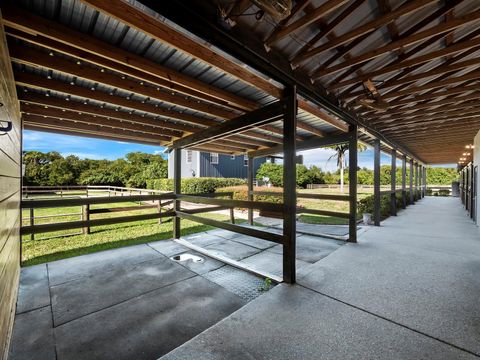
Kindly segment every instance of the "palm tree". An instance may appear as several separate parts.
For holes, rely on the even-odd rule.
[[[330,159],[335,158],[337,159],[337,166],[340,171],[340,190],[343,194],[344,190],[344,179],[345,159],[345,155],[346,153],[349,149],[349,144],[347,143],[343,143],[345,144],[341,144],[329,147],[337,152],[331,156],[327,161],[327,163]],[[366,146],[364,144],[358,143],[357,146],[357,150],[361,152],[362,151],[366,150]]]

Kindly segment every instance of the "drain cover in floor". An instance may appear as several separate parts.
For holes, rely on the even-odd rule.
[[[265,283],[263,279],[231,266],[225,266],[221,268],[203,275],[207,279],[223,287],[247,301],[251,301],[265,292],[262,289]]]

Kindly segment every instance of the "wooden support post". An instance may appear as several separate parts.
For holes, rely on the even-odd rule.
[[[414,204],[414,200],[413,185],[413,178],[414,174],[413,165],[413,160],[411,157],[409,166],[410,170],[409,183],[410,197],[409,195],[410,200],[409,202],[410,204]]]
[[[34,227],[34,208],[30,208],[29,211],[29,222],[30,226]],[[35,238],[35,236],[32,232],[32,234],[30,234],[30,240],[32,240],[32,242]]]
[[[373,213],[374,219],[374,226],[380,226],[380,218],[381,214],[380,209],[381,200],[380,189],[380,140],[376,139],[374,141],[374,215]]]
[[[230,209],[230,220],[231,224],[235,224],[235,219],[234,212],[235,208],[232,206]],[[231,194],[230,199],[234,200],[234,196],[232,192],[232,196]]]
[[[181,148],[177,148],[173,150],[174,152],[174,194],[177,195],[181,194]],[[180,238],[181,234],[180,217],[175,215],[174,219],[173,232],[173,237],[176,239]],[[174,199],[174,208],[175,212],[180,211],[180,200]]]
[[[352,125],[350,129],[351,137],[349,143],[349,198],[350,205],[349,210],[349,242],[356,243],[357,241],[357,179],[358,157],[358,153],[357,140],[358,142],[357,127]]]
[[[296,282],[296,268],[295,264],[296,260],[296,133],[297,111],[297,101],[296,86],[290,86],[286,87],[287,105],[285,111],[283,126],[284,155],[283,178],[284,187],[283,196],[283,233],[284,237],[283,254],[283,276],[284,282],[292,284]]]
[[[475,181],[474,166],[473,161],[470,165],[470,216],[473,220],[474,219],[475,205],[475,196],[474,198],[475,192]]]
[[[392,148],[391,155],[391,192],[392,190],[391,197],[391,215],[395,216],[397,215],[396,196],[396,150]]]
[[[425,166],[424,166],[423,171],[423,183],[424,187],[423,192],[423,197],[427,196],[426,195],[427,185],[427,176],[426,178],[427,174],[426,175],[427,171],[427,167]]]
[[[157,205],[158,213],[161,214],[162,212],[162,205],[161,200],[158,200]],[[159,224],[163,224],[161,223],[163,222],[161,217],[159,217],[158,222]]]
[[[419,184],[419,165],[417,162],[415,165],[415,190],[416,200],[420,199],[419,198],[419,194],[418,190]]]
[[[247,199],[249,201],[253,201],[253,186],[254,170],[253,166],[254,158],[251,156],[248,157],[247,172],[247,192],[248,190]],[[248,209],[248,224],[253,225],[253,209]]]
[[[85,221],[89,221],[90,219],[90,205],[88,204],[84,205],[82,205],[82,220]],[[91,227],[87,226],[83,228],[83,234],[90,234],[90,228]]]
[[[406,155],[403,155],[402,160],[402,205],[403,209],[406,209],[407,204],[406,187],[406,163],[407,165]]]

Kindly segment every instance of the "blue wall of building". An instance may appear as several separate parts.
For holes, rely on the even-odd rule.
[[[214,177],[237,178],[247,178],[247,166],[244,165],[244,155],[237,155],[233,158],[229,155],[218,154],[219,158],[218,164],[211,164],[210,159],[210,153],[206,152],[200,152],[200,177]],[[258,158],[254,160],[254,172],[255,174],[262,163],[266,162],[266,158]]]

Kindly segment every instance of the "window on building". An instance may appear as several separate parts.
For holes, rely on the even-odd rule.
[[[219,158],[218,153],[210,153],[210,163],[213,164],[218,164],[218,162]]]
[[[231,160],[235,160],[235,155],[231,155]]]
[[[244,155],[244,166],[248,166],[248,155]]]
[[[192,162],[192,150],[186,150],[186,162],[187,164],[191,164]]]

